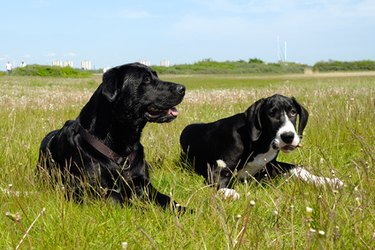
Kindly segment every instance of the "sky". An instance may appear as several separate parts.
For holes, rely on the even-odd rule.
[[[110,0],[106,1],[60,0],[0,0],[0,62],[3,66],[0,70],[5,70],[5,65],[9,60],[15,67],[22,63],[51,65],[53,60],[73,61],[75,67],[80,67],[81,60],[90,60],[94,68],[110,67],[132,62],[145,60],[154,65],[159,65],[161,60],[167,60],[172,64],[192,63],[206,59],[218,61],[233,61],[257,58],[267,62],[275,62],[285,59],[291,61],[312,65],[318,61],[337,60],[345,61],[362,60],[375,60],[375,0],[184,0]]]

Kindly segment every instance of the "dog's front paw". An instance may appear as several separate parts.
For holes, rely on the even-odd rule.
[[[333,188],[338,189],[342,189],[344,186],[344,182],[343,182],[338,178],[335,178],[331,179],[331,184]]]
[[[239,193],[236,190],[227,188],[222,188],[217,191],[218,195],[225,200],[227,200],[234,201],[239,199],[240,197]]]

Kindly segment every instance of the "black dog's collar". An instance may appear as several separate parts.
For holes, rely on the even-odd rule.
[[[133,161],[135,157],[135,153],[131,152],[128,156],[121,156],[115,152],[114,151],[91,134],[77,122],[74,126],[74,131],[79,134],[80,134],[83,139],[94,148],[103,155],[120,165],[124,163],[124,159],[125,160],[129,163]]]

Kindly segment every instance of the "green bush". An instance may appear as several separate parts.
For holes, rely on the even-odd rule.
[[[69,66],[65,67],[54,66],[36,65],[28,65],[24,67],[19,67],[12,70],[11,75],[22,76],[40,76],[44,77],[48,76],[53,77],[71,77],[75,78],[84,77],[88,77],[92,74],[89,72],[76,69],[75,69]]]
[[[295,63],[265,63],[259,59],[255,58],[250,60],[247,62],[242,60],[236,61],[228,61],[220,62],[214,61],[210,59],[205,59],[201,61],[197,62],[193,64],[185,64],[175,65],[170,67],[154,66],[153,67],[156,71],[162,74],[191,74],[195,73],[202,74],[255,74],[272,73],[276,74],[297,73],[303,73],[306,65]]]
[[[254,63],[263,64],[264,63],[261,59],[255,58],[251,58],[250,60],[249,58],[249,63]]]
[[[313,71],[318,72],[324,72],[343,71],[374,71],[375,69],[375,61],[366,60],[349,62],[335,61],[329,60],[331,61],[326,62],[322,61],[317,63],[313,66]]]

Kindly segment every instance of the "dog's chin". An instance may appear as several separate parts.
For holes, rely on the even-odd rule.
[[[145,116],[148,122],[159,123],[165,123],[170,122],[175,119],[178,115],[179,113],[175,106],[173,107],[165,109],[161,109],[150,106],[145,113]]]
[[[285,144],[280,142],[279,140],[275,139],[272,142],[272,148],[276,150],[280,150],[285,153],[289,153],[293,151],[298,147],[300,146],[298,144],[297,146],[290,144]]]
[[[293,151],[294,149],[295,151],[296,146],[291,145],[288,145],[281,147],[280,150],[285,153],[289,153]]]

